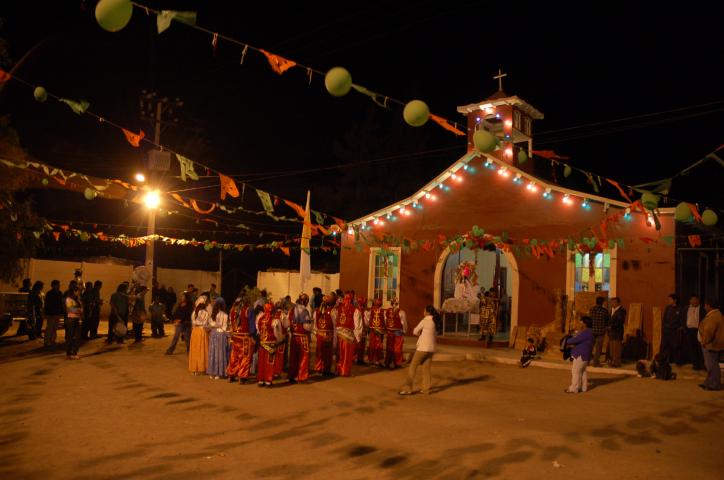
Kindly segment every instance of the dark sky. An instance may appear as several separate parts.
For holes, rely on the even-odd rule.
[[[149,7],[198,10],[198,24],[324,71],[340,64],[351,72],[355,83],[405,101],[416,98],[425,100],[433,112],[452,120],[464,120],[455,107],[484,99],[498,88],[492,77],[499,67],[509,74],[504,83],[505,92],[518,95],[546,114],[534,127],[534,146],[570,156],[573,164],[633,185],[670,176],[724,143],[724,30],[714,10],[641,8],[632,3],[620,11],[606,4],[588,11],[484,2],[336,2],[330,7],[317,2],[149,2]],[[16,74],[61,96],[89,99],[93,111],[148,134],[152,127],[139,119],[138,96],[143,88],[185,101],[177,126],[164,131],[161,143],[224,172],[243,175],[254,185],[302,204],[307,189],[312,190],[313,207],[350,220],[410,194],[465,152],[465,142],[431,123],[417,130],[404,124],[398,107],[385,111],[354,91],[344,98],[332,98],[323,88],[323,78],[315,75],[310,86],[302,70],[293,69],[281,76],[272,72],[263,56],[251,51],[240,66],[241,47],[220,42],[214,57],[210,36],[176,23],[160,37],[155,31],[155,18],[135,9],[130,25],[117,34],[100,30],[93,16],[95,1],[72,0],[55,2],[3,1],[4,36],[16,61],[37,42],[44,42]],[[10,112],[24,146],[41,161],[103,176],[130,178],[148,147],[133,150],[116,131],[74,114],[55,102],[36,104],[29,89],[13,84],[0,97],[1,110]],[[672,197],[724,208],[717,186],[721,184],[721,168],[711,163],[673,184]],[[96,221],[85,203],[66,199],[67,214]],[[292,175],[288,171],[321,168],[387,158],[365,165]],[[117,206],[103,206],[115,222],[129,221],[130,213]],[[557,130],[620,119],[628,120],[561,131]],[[297,227],[269,227],[292,232]],[[48,215],[58,216],[57,205]]]

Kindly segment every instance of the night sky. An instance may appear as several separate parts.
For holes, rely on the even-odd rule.
[[[455,107],[483,100],[498,88],[492,77],[500,67],[507,74],[503,90],[526,100],[546,115],[534,125],[534,148],[555,150],[577,166],[631,184],[662,179],[683,169],[724,143],[724,30],[716,12],[640,8],[631,3],[624,11],[602,6],[589,12],[484,2],[359,2],[328,7],[314,2],[147,2],[153,8],[199,11],[197,24],[323,71],[340,64],[350,71],[355,83],[404,101],[418,98],[427,102],[433,112],[450,120],[465,121]],[[356,92],[337,99],[325,92],[322,76],[314,76],[310,85],[304,71],[295,68],[280,76],[272,71],[263,55],[250,51],[240,65],[241,48],[220,41],[214,56],[210,36],[177,23],[161,35],[156,34],[155,18],[135,9],[131,23],[119,33],[104,32],[95,22],[93,1],[72,0],[53,2],[8,1],[0,7],[4,23],[1,34],[16,61],[40,41],[42,45],[20,65],[17,75],[63,97],[87,99],[93,111],[151,136],[153,127],[139,118],[138,98],[142,88],[185,101],[176,125],[165,129],[161,143],[259,188],[303,204],[307,188],[312,191],[312,208],[350,220],[412,194],[466,151],[465,141],[430,122],[420,129],[406,126],[396,105],[386,111]],[[150,146],[133,149],[118,132],[84,116],[76,116],[58,102],[36,103],[29,88],[9,83],[0,95],[0,109],[10,114],[24,147],[40,161],[103,177],[131,179]],[[99,201],[92,206],[77,195],[53,191],[33,193],[40,213],[50,218],[144,226],[143,213],[117,202]],[[711,162],[674,182],[671,197],[721,208],[721,167]],[[248,254],[237,259],[251,271],[264,266],[296,267],[298,260],[270,254],[250,258]],[[204,238],[210,235],[235,241],[269,241],[267,236],[178,231],[171,236]],[[167,218],[162,225],[168,228],[206,229],[190,218]],[[290,233],[300,228],[256,219],[254,229]],[[336,256],[316,257],[312,266],[335,270]],[[179,264],[178,252],[161,252],[161,263]],[[216,189],[193,192],[199,198],[214,198]],[[212,263],[214,256],[197,249],[199,258]]]

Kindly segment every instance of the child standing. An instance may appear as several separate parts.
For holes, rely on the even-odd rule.
[[[574,347],[571,353],[572,365],[572,376],[571,385],[563,392],[570,393],[586,392],[588,387],[586,367],[591,359],[594,341],[594,336],[591,329],[592,321],[590,317],[585,316],[580,319],[586,327],[572,338],[567,341],[567,345],[573,345]]]
[[[523,349],[522,354],[520,361],[521,367],[526,367],[530,365],[537,355],[537,349],[533,338],[528,338],[526,347]]]

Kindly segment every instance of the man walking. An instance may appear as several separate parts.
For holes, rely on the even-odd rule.
[[[626,311],[621,305],[620,297],[613,297],[611,300],[612,306],[611,319],[608,331],[609,341],[609,349],[610,353],[609,366],[614,367],[620,367],[621,365],[622,344],[624,333],[624,329],[626,318]]]
[[[707,378],[703,384],[699,385],[703,390],[717,391],[721,389],[721,374],[719,364],[719,358],[722,351],[724,351],[724,319],[719,309],[718,301],[713,300],[706,300],[704,307],[707,313],[699,326],[699,340],[702,346],[702,351],[707,371]]]
[[[590,309],[589,314],[591,321],[591,331],[594,337],[594,341],[592,363],[594,367],[600,367],[600,358],[604,337],[605,336],[609,321],[609,316],[608,312],[604,306],[605,298],[600,296],[596,298],[596,304]]]

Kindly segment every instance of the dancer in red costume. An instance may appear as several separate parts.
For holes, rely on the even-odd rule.
[[[281,338],[281,325],[278,319],[274,319],[272,313],[272,303],[266,303],[256,319],[256,328],[259,336],[260,348],[258,356],[257,379],[259,386],[271,386],[273,380],[275,360],[277,345],[277,339]]]
[[[249,315],[251,311],[247,301],[240,296],[236,300],[231,309],[229,314],[229,318],[231,326],[231,340],[232,348],[227,373],[230,383],[238,378],[240,384],[245,383],[250,376],[250,372],[254,350],[254,342],[250,334],[250,328]]]
[[[361,333],[356,347],[355,362],[359,365],[365,365],[364,357],[365,353],[366,341],[369,331],[369,325],[370,313],[367,309],[367,299],[361,296],[357,298],[357,304],[355,312],[355,321],[357,324],[359,316],[359,322],[361,325]]]
[[[274,378],[278,378],[284,370],[288,337],[289,324],[287,314],[284,307],[284,303],[281,301],[275,305],[274,309],[273,318],[279,321],[281,328],[281,338],[278,338],[278,344],[275,357],[274,374]]]
[[[337,307],[338,312],[335,324],[339,350],[337,361],[337,375],[345,377],[351,376],[351,369],[355,354],[356,345],[361,335],[362,329],[361,316],[355,315],[356,309],[352,302],[352,295],[348,293],[344,297],[343,303]]]
[[[307,306],[309,302],[309,295],[302,293],[296,302],[295,306],[291,308],[288,314],[288,318],[291,336],[289,347],[289,361],[288,374],[289,382],[293,383],[300,382],[306,382],[309,375],[309,364],[310,354],[309,350],[310,342],[310,332],[312,328],[312,323]]]
[[[317,344],[316,349],[315,371],[322,373],[325,376],[332,376],[333,350],[335,336],[334,327],[337,313],[335,308],[336,296],[332,295],[325,295],[321,307],[315,312],[314,327],[314,332]]]
[[[368,361],[371,364],[384,367],[384,341],[386,326],[386,310],[382,308],[382,299],[374,299],[372,308],[369,312],[369,338]]]
[[[391,308],[386,311],[386,332],[387,338],[385,362],[385,366],[393,369],[401,366],[403,359],[404,336],[407,329],[407,325],[405,312],[399,308],[398,299],[394,298],[391,301]]]

